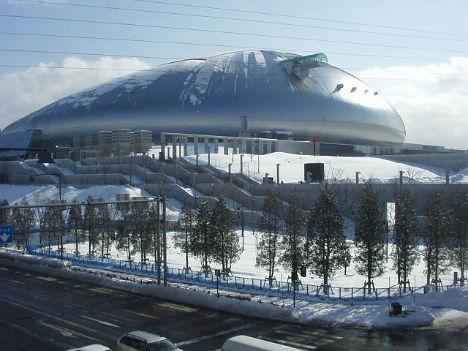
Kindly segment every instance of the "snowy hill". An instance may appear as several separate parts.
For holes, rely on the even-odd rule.
[[[244,174],[260,182],[266,173],[276,178],[276,165],[280,163],[280,181],[287,183],[296,183],[304,180],[303,175],[303,164],[308,163],[324,163],[326,180],[330,182],[344,180],[354,182],[356,173],[359,172],[360,179],[364,182],[370,180],[378,183],[397,182],[399,178],[399,172],[403,170],[405,181],[431,183],[441,183],[445,181],[445,170],[432,167],[425,168],[415,165],[410,165],[373,157],[342,157],[302,155],[277,152],[260,156],[260,170],[258,174],[258,155],[244,154],[243,161]],[[227,172],[231,163],[233,173],[240,173],[240,154],[230,155],[219,154],[211,154],[211,165]],[[452,177],[453,182],[468,182],[468,176],[460,174]],[[202,153],[199,158],[200,163],[207,163],[207,155]],[[192,155],[185,158],[192,163],[196,163],[196,157]],[[468,174],[467,169],[461,172]]]

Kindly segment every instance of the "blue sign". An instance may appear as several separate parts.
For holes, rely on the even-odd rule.
[[[12,243],[13,241],[13,226],[9,225],[7,226],[0,226],[0,244],[5,244]]]

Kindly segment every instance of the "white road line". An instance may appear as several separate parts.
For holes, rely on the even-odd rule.
[[[274,342],[282,344],[288,346],[300,347],[300,348],[308,350],[313,350],[317,348],[316,346],[312,345],[308,345],[300,343],[295,343],[297,342],[278,340],[274,340]]]
[[[133,311],[125,309],[123,309],[123,311],[137,315],[143,317],[153,319],[159,320],[159,318],[155,316],[150,315],[143,313]]]
[[[244,329],[248,328],[253,326],[253,324],[248,324],[250,325],[245,325],[240,327],[234,328],[233,328],[216,333],[217,334],[208,335],[196,338],[182,342],[175,344],[178,346],[182,346],[195,343],[224,335]]]
[[[343,339],[343,337],[339,336],[329,335],[325,333],[321,334],[323,333],[317,334],[319,333],[313,333],[312,335],[321,337],[322,341],[329,342],[333,342],[334,340],[338,340]],[[279,334],[291,336],[296,337],[305,337],[310,336],[310,334],[305,332],[303,333],[299,333],[281,330],[275,330],[274,332]],[[331,339],[335,339],[333,340],[329,340]]]
[[[116,328],[121,328],[120,326],[107,322],[96,319],[88,316],[80,315],[82,317],[87,319],[92,320],[98,323],[109,326]]]
[[[103,341],[98,339],[97,339],[88,335],[72,330],[62,327],[55,325],[50,324],[43,321],[40,322],[40,323],[51,328],[55,329],[61,333],[62,335],[72,337],[76,337],[75,335],[92,340],[93,340],[99,343]],[[67,335],[69,334],[75,334],[73,335]]]
[[[50,324],[43,321],[40,321],[39,323],[44,326],[48,327],[55,330],[61,334],[62,336],[71,337],[75,337],[77,336],[73,335],[73,332],[65,328]]]
[[[162,303],[156,303],[157,305],[168,308],[184,312],[196,312],[197,310],[197,309],[187,306],[175,304],[168,302],[164,302]]]

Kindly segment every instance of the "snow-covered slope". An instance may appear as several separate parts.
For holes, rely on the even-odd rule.
[[[244,173],[255,180],[261,181],[266,172],[271,176],[276,177],[276,165],[280,163],[280,181],[287,183],[294,183],[304,180],[303,169],[304,163],[325,163],[325,178],[329,181],[349,180],[354,182],[356,172],[360,172],[359,176],[362,181],[372,180],[374,182],[396,182],[399,178],[399,172],[404,171],[405,181],[424,182],[432,183],[445,181],[443,170],[432,169],[432,171],[419,167],[373,157],[342,157],[302,155],[277,152],[260,156],[260,170],[258,174],[258,155],[245,154],[243,158]],[[232,171],[236,173],[240,172],[240,154],[232,155],[226,155],[220,153],[211,155],[211,165],[228,172],[229,166],[232,162]],[[207,163],[207,154],[200,154],[200,162]],[[185,158],[192,163],[196,163],[196,157],[192,155]],[[457,182],[461,180],[456,178]]]

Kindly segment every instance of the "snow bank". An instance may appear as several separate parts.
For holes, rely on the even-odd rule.
[[[412,309],[405,317],[389,317],[388,312],[388,305],[383,302],[352,304],[337,304],[300,301],[295,309],[287,305],[283,307],[268,300],[267,296],[262,297],[264,302],[260,304],[259,297],[251,301],[223,296],[217,297],[211,290],[192,288],[184,286],[162,286],[151,284],[151,279],[146,279],[139,284],[140,277],[134,277],[136,282],[130,281],[127,277],[124,281],[118,274],[96,270],[77,270],[70,263],[42,257],[36,257],[11,250],[7,252],[3,250],[0,253],[0,263],[17,268],[21,268],[60,277],[76,279],[113,288],[180,303],[198,306],[253,317],[262,318],[284,322],[318,325],[385,328],[420,327],[424,326],[441,327],[449,324],[463,328],[468,325],[468,316],[466,303],[468,294],[468,288],[452,289],[442,293],[430,293],[421,298],[422,302],[412,305],[403,300],[407,310]],[[444,301],[447,308],[441,308],[433,304]],[[465,310],[460,310],[453,306],[460,306]]]

